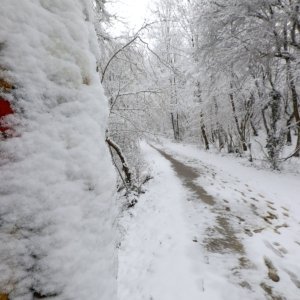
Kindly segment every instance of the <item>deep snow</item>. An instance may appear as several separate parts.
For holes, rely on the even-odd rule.
[[[1,197],[0,210],[0,293],[9,293],[11,300],[30,300],[34,297],[51,296],[55,299],[64,299],[114,300],[116,295],[115,230],[113,224],[116,215],[114,200],[115,175],[105,141],[105,132],[108,114],[107,101],[104,96],[96,68],[96,61],[99,56],[96,36],[93,24],[92,2],[87,0],[25,0],[2,0],[0,12],[0,76],[13,84],[16,88],[10,93],[0,93],[11,102],[16,114],[8,118],[16,133],[15,137],[0,141],[0,193]]]

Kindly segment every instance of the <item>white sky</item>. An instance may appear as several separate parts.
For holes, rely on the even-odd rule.
[[[138,29],[143,24],[145,19],[149,19],[149,10],[147,14],[147,8],[151,0],[114,0],[107,2],[107,8],[109,12],[115,14],[120,17],[121,17],[123,21],[127,23],[130,28]],[[124,25],[116,24],[114,31],[118,32],[122,32],[124,29]]]

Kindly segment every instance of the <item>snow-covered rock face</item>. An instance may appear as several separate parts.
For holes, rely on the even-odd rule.
[[[0,140],[0,294],[9,293],[12,300],[20,299],[25,300],[41,296],[54,296],[54,299],[70,299],[111,300],[115,299],[115,262],[113,221],[115,217],[114,202],[114,174],[105,141],[105,130],[107,119],[107,105],[96,69],[97,41],[91,19],[91,0],[3,0],[1,4],[0,17],[0,77],[14,84],[15,89],[4,95],[11,103],[15,111],[14,115],[7,118],[13,125],[16,137]]]

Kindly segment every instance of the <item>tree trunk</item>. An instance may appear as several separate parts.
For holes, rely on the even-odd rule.
[[[180,136],[179,123],[179,115],[177,112],[176,121],[176,127],[177,139],[180,140]]]
[[[287,58],[286,60],[287,74],[289,86],[291,90],[292,98],[293,114],[295,119],[297,134],[297,140],[296,147],[294,155],[296,157],[300,157],[300,117],[298,105],[298,97],[296,89],[295,83],[292,72],[290,58]]]
[[[205,149],[208,150],[209,150],[209,144],[208,139],[206,134],[205,125],[202,125],[201,128],[202,135],[205,143]]]
[[[125,175],[126,179],[126,183],[128,183],[131,187],[132,183],[132,175],[127,163],[125,157],[122,152],[119,146],[109,138],[107,136],[106,141],[109,146],[110,147],[114,149],[120,159],[122,165],[122,169]]]
[[[174,114],[172,112],[171,114],[171,119],[173,131],[175,141],[177,141],[177,128],[176,123],[174,118]]]
[[[268,107],[268,105],[267,105],[262,109],[261,114],[262,112],[263,123],[267,134],[269,137],[269,131],[270,131],[268,126],[265,114],[265,111]]]
[[[271,102],[270,100],[271,116],[269,134],[267,140],[267,144],[266,146],[269,160],[273,168],[274,169],[278,169],[279,159],[280,154],[284,143],[282,143],[282,132],[278,131],[277,126],[277,124],[280,118],[280,103],[281,95],[275,90],[274,89],[271,93]]]
[[[234,151],[233,140],[232,136],[230,132],[228,132],[229,140],[228,138],[227,147],[228,153],[233,153]]]
[[[288,146],[292,145],[292,141],[291,128],[290,129],[292,119],[294,118],[294,114],[292,114],[287,121],[286,126],[287,126],[287,130],[286,143]]]
[[[250,120],[250,124],[253,132],[253,135],[257,137],[258,135],[257,129],[256,128],[253,122],[253,120]]]
[[[245,138],[240,127],[237,115],[236,114],[236,109],[234,101],[234,98],[232,93],[229,94],[229,95],[234,119],[238,133],[239,134],[242,145],[243,151],[247,151],[247,147],[246,143]],[[231,87],[232,89],[232,85],[231,83]]]
[[[200,116],[201,120],[201,131],[202,135],[205,145],[205,149],[208,150],[209,150],[209,143],[206,132],[206,128],[203,122],[203,115],[201,112]]]

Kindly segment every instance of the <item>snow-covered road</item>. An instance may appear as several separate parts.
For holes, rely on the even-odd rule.
[[[209,300],[268,299],[279,299],[295,300],[300,299],[300,282],[298,276],[300,269],[300,245],[299,204],[281,197],[283,189],[287,189],[286,193],[292,198],[298,192],[297,177],[256,170],[238,164],[191,147],[185,147],[171,143],[155,148],[143,143],[142,147],[146,161],[151,166],[154,179],[148,183],[147,192],[139,199],[139,203],[131,210],[124,213],[120,221],[124,235],[119,250],[119,300],[188,300],[205,299]],[[285,184],[283,188],[275,185],[270,192],[267,187],[281,178]]]

